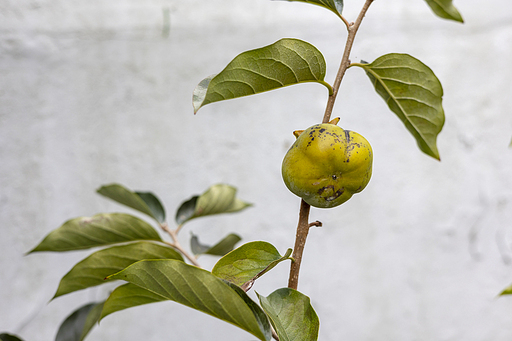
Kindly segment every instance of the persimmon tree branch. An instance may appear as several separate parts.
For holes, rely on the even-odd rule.
[[[292,256],[293,260],[290,267],[290,271],[288,287],[297,290],[298,286],[299,271],[300,269],[302,258],[303,253],[307,237],[310,227],[315,226],[322,226],[321,222],[316,222],[309,224],[309,219],[310,205],[303,200],[301,200],[301,203],[299,215],[299,220],[297,228],[295,244],[294,249]]]
[[[181,225],[176,229],[174,230],[169,227],[167,223],[163,222],[165,223],[160,224],[161,229],[171,236],[172,242],[164,242],[167,244],[171,246],[177,250],[194,265],[197,267],[201,268],[200,264],[198,263],[196,259],[185,250],[181,245],[178,240],[177,235],[181,227]]]
[[[331,120],[331,116],[335,101],[342,81],[346,71],[350,65],[350,55],[357,32],[367,11],[374,0],[366,0],[355,22],[349,23],[342,15],[341,18],[347,28],[348,34],[343,55],[340,65],[333,87],[333,92],[328,99],[326,108],[322,122],[327,123]],[[301,200],[298,225],[297,227],[295,244],[292,256],[293,260],[290,267],[290,271],[288,287],[296,290],[298,286],[299,273],[304,249],[309,230],[311,226],[322,226],[320,222],[309,223],[309,219],[310,205],[303,200]]]
[[[333,92],[328,99],[326,108],[323,119],[322,123],[328,123],[330,119],[336,98],[342,81],[346,71],[350,64],[350,55],[357,32],[367,11],[374,0],[366,0],[355,22],[349,23],[343,18],[342,18],[347,27],[348,33],[344,51],[338,72],[335,81],[333,85]]]

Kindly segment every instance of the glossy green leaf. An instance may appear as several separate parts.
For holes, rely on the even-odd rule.
[[[110,275],[118,272],[138,261],[148,259],[175,259],[183,261],[182,255],[170,247],[149,242],[142,241],[125,245],[115,246],[95,252],[74,266],[61,280],[56,294],[54,298],[79,290],[103,284],[105,283],[105,278]]]
[[[5,333],[1,333],[0,336],[0,341],[23,341],[23,340],[16,336],[11,334]]]
[[[308,3],[318,5],[326,8],[330,10],[335,13],[338,17],[341,17],[344,5],[343,0],[283,0],[286,1],[296,1]]]
[[[436,142],[438,135],[442,129],[445,120],[444,111],[442,105],[443,90],[440,82],[430,68],[412,56],[405,54],[392,53],[379,57],[372,63],[355,63],[351,66],[358,66],[364,69],[379,95],[385,100],[389,108],[396,114],[416,140],[420,149],[426,154],[439,160],[440,158]]]
[[[203,254],[218,256],[223,256],[229,252],[233,250],[234,246],[241,240],[241,237],[235,234],[230,234],[213,246],[204,245],[199,242],[198,236],[192,234],[191,243],[191,248],[192,252],[196,255]]]
[[[212,274],[220,278],[240,286],[252,280],[253,281],[258,278],[281,262],[290,258],[292,250],[290,248],[285,255],[281,256],[275,247],[269,243],[261,241],[257,241],[247,243],[232,251],[224,256],[217,262],[212,270]]]
[[[65,319],[59,328],[55,341],[82,341],[99,320],[103,305],[103,302],[99,303],[93,303],[85,305],[78,309]]]
[[[115,312],[134,307],[142,305],[167,301],[167,298],[156,294],[152,292],[130,283],[127,283],[114,289],[104,304],[100,319],[100,320],[109,315]]]
[[[464,22],[462,16],[453,4],[451,0],[425,0],[430,7],[436,15],[442,18],[452,20],[459,22]]]
[[[69,220],[60,227],[54,230],[47,235],[40,244],[29,252],[52,251],[65,251],[85,249],[94,247],[140,240],[153,240],[162,241],[156,230],[150,225],[144,221],[131,215],[119,213],[104,213],[89,217],[81,217]]]
[[[236,57],[218,74],[207,78],[200,82],[193,94],[193,104],[195,113],[204,105],[218,101],[236,98],[259,93],[295,84],[306,82],[316,82],[325,85],[332,94],[332,87],[324,81],[326,70],[326,64],[323,56],[312,44],[296,39],[282,39],[271,45],[242,53]]]
[[[176,213],[176,222],[181,225],[192,219],[205,216],[217,214],[238,212],[252,205],[243,201],[242,201],[236,197],[237,188],[224,184],[218,184],[212,186],[200,196],[195,196],[181,204]]]
[[[165,221],[165,211],[159,199],[153,194],[149,192],[135,192],[130,190],[119,184],[112,184],[103,186],[96,191],[98,193],[119,203],[139,211],[155,219],[157,222],[162,223]]]
[[[166,298],[211,315],[239,327],[255,336],[261,340],[270,340],[271,334],[268,321],[260,319],[261,314],[254,314],[253,307],[248,306],[245,300],[240,296],[240,292],[235,291],[228,284],[204,270],[177,260],[144,260],[136,263],[109,278],[124,280]]]
[[[258,295],[259,300],[262,307],[269,317],[273,326],[279,337],[279,341],[315,341],[318,339],[319,325],[319,320],[317,315],[310,303],[310,299],[298,291],[288,288],[283,288],[275,291],[267,297]]]

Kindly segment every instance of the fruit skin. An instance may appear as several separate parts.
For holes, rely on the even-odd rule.
[[[332,123],[315,124],[302,132],[288,151],[283,161],[282,168],[283,179],[289,190],[314,207],[323,208],[331,208],[339,205],[350,199],[354,193],[361,192],[370,181],[372,170],[373,153],[369,142],[362,136],[356,132],[345,130]]]

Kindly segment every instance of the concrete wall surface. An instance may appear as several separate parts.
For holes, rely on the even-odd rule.
[[[194,116],[191,101],[193,88],[204,78],[219,71],[238,53],[270,44],[286,36],[311,42],[324,54],[327,64],[326,81],[333,83],[347,33],[340,19],[322,7],[296,2],[260,0],[72,0],[0,0],[0,332],[9,331],[31,341],[53,341],[59,325],[72,310],[91,301],[104,299],[112,287],[99,286],[50,301],[61,277],[90,252],[24,254],[69,218],[93,215],[100,212],[131,212],[95,194],[97,187],[115,181],[135,190],[153,191],[164,203],[171,221],[178,204],[215,183],[225,182],[237,186],[239,197],[255,204],[243,213],[198,219],[187,224],[181,236],[185,245],[191,231],[209,244],[234,231],[248,241],[267,240],[283,252],[293,246],[299,201],[283,184],[280,171],[283,156],[295,139],[291,132],[321,121],[328,93],[320,84],[303,84],[249,97],[207,105]],[[340,126],[363,134],[374,147],[374,172],[367,189],[336,209],[312,209],[311,220],[321,220],[324,227],[311,230],[303,261],[299,290],[309,296],[321,322],[320,341],[510,341],[512,337],[512,297],[496,297],[512,280],[512,149],[508,147],[512,136],[512,3],[508,0],[455,0],[466,24],[439,19],[422,0],[375,0],[357,36],[351,59],[371,61],[389,52],[409,53],[431,67],[443,84],[446,124],[438,139],[441,163],[421,153],[411,135],[375,92],[361,68],[348,69],[332,115],[341,117]],[[125,310],[108,317],[90,334],[90,340],[255,340],[252,336],[233,326],[174,303],[166,302]],[[264,296],[287,284],[288,264],[283,263],[258,281],[253,289]],[[345,17],[354,21],[364,1],[345,0]],[[209,269],[217,259],[205,255],[198,260]]]

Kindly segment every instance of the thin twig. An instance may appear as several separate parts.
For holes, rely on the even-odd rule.
[[[178,229],[174,230],[169,227],[167,223],[163,223],[159,225],[162,229],[164,231],[170,235],[172,239],[172,242],[164,242],[167,244],[171,246],[177,250],[194,265],[200,268],[202,267],[200,265],[195,258],[191,255],[182,247],[177,238]]]
[[[344,52],[336,78],[333,87],[333,93],[329,96],[326,108],[323,119],[322,123],[328,123],[330,119],[336,98],[344,75],[350,64],[350,60],[349,59],[352,48],[356,34],[367,11],[371,4],[375,0],[366,0],[366,1],[358,17],[354,23],[349,23],[349,25],[345,19],[344,21],[347,26],[348,34]]]
[[[346,18],[344,16],[340,15],[341,20],[343,21],[346,26],[347,30],[351,29],[350,28],[350,24]]]

